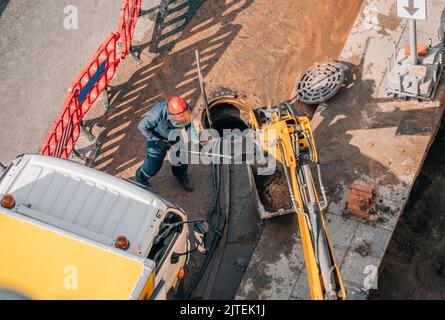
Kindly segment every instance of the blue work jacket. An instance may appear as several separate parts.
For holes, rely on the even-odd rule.
[[[155,104],[154,106],[148,113],[146,117],[139,123],[138,128],[147,141],[154,141],[154,142],[162,140],[168,142],[170,133],[177,128],[173,125],[169,118],[168,110],[167,108],[168,100]],[[195,127],[191,124],[185,127],[192,141],[196,141],[198,139]]]

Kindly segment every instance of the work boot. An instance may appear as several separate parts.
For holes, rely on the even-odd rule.
[[[188,176],[184,176],[186,177],[176,177],[181,186],[187,191],[190,192],[194,191],[194,187],[192,182],[191,181]]]
[[[142,181],[136,177],[134,179],[135,183],[136,182],[142,186],[145,187],[150,188],[151,186],[149,180]]]
[[[140,184],[146,187],[150,187],[149,178],[142,172],[141,168],[139,168],[136,173],[135,177],[135,181]]]

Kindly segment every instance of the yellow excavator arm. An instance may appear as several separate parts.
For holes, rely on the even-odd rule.
[[[346,295],[339,269],[336,264],[326,226],[323,212],[327,207],[326,193],[322,181],[318,156],[309,119],[305,117],[295,116],[292,108],[288,105],[283,105],[274,110],[262,109],[251,112],[251,122],[254,130],[259,131],[260,143],[264,151],[273,156],[283,164],[292,202],[293,208],[297,214],[311,297],[314,300],[332,300],[345,299]],[[322,194],[322,201],[320,201],[312,172],[315,166],[317,170],[320,190]]]

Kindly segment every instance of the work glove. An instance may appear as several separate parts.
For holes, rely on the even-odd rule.
[[[170,141],[163,140],[159,140],[157,143],[157,145],[163,149],[167,150],[171,148],[172,147],[172,143],[168,142]]]

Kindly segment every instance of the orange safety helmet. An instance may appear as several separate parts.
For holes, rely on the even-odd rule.
[[[189,107],[185,101],[181,98],[175,96],[170,99],[167,106],[170,120],[174,126],[180,128],[184,127],[188,125],[192,122],[192,118],[191,111]]]

